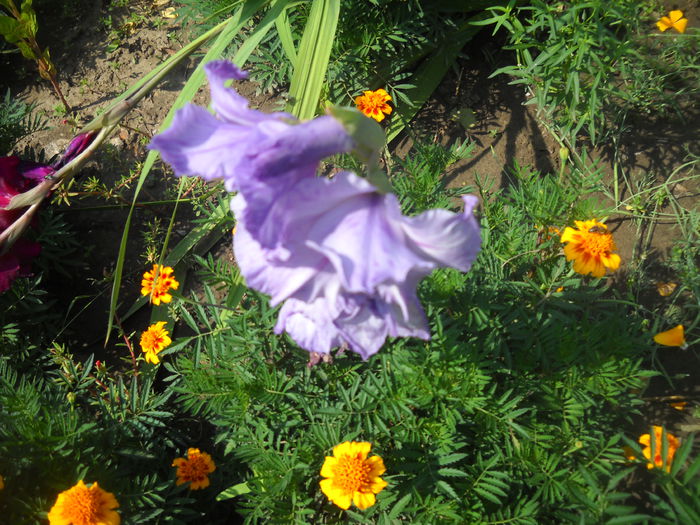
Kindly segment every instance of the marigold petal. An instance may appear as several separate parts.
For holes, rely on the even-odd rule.
[[[377,109],[376,109],[372,112],[371,117],[378,122],[380,122],[385,118],[384,114]]]
[[[376,498],[374,493],[364,493],[358,491],[354,493],[353,500],[354,503],[359,509],[364,510],[372,506],[376,503]]]
[[[621,259],[619,255],[614,253],[612,253],[606,256],[603,256],[604,265],[612,271],[614,271],[618,269],[621,263]]]
[[[322,477],[329,478],[333,477],[334,473],[333,468],[338,464],[338,459],[330,456],[326,456],[325,461],[321,469],[320,474]]]
[[[683,19],[678,21],[673,24],[673,28],[680,33],[685,33],[688,22],[688,19]]]
[[[650,447],[651,438],[650,434],[644,434],[639,437],[638,442],[646,447]]]
[[[331,479],[322,479],[319,483],[321,489],[324,494],[332,501],[333,497],[338,489],[334,487],[333,480]]]
[[[332,503],[345,510],[349,508],[352,502],[352,495],[335,486],[332,479],[325,479],[320,482],[320,485],[323,492]]]
[[[566,227],[561,235],[560,240],[560,242],[565,243],[574,241],[574,235],[577,231],[570,227]]]
[[[376,479],[372,480],[369,486],[373,493],[377,494],[378,493],[385,488],[388,484],[385,480],[382,479],[377,477]]]
[[[350,455],[359,456],[362,460],[366,459],[371,449],[371,443],[367,442],[351,442],[350,449]]]
[[[669,330],[654,335],[653,339],[658,344],[666,346],[676,346],[680,347],[685,345],[684,329],[683,325],[677,325],[677,326]]]
[[[210,482],[208,477],[204,477],[203,479],[192,481],[190,487],[191,490],[198,490],[203,489],[209,486]]]
[[[601,278],[605,275],[606,271],[605,267],[600,260],[593,259],[591,263],[592,267],[591,271],[586,273],[590,273],[596,278]]]
[[[381,88],[377,89],[374,93],[381,95],[384,100],[391,100],[391,96],[389,95],[385,89]],[[372,93],[371,91],[369,92],[365,92],[368,93]],[[682,11],[681,13],[681,18],[682,16]]]
[[[670,20],[672,24],[674,24],[683,18],[683,11],[679,10],[673,10],[669,12],[669,16],[668,17]]]
[[[148,362],[154,364],[154,365],[159,364],[160,360],[156,353],[154,352],[146,352],[145,357],[146,362]]]
[[[573,243],[568,243],[564,248],[564,254],[567,261],[576,260],[579,255],[579,253],[577,249],[577,245]]]
[[[352,442],[344,442],[335,446],[333,449],[333,455],[337,458],[343,455],[348,455],[352,454]]]
[[[366,463],[370,465],[371,469],[368,475],[371,478],[377,477],[382,475],[386,470],[383,460],[380,456],[371,456],[373,457],[367,458]]]

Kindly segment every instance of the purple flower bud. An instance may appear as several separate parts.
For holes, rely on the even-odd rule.
[[[53,164],[53,169],[59,170],[74,158],[84,151],[92,142],[96,136],[95,132],[89,132],[80,134],[73,138],[59,160]]]

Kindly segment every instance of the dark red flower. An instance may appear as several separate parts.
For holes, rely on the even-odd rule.
[[[9,227],[23,214],[24,210],[20,209],[5,210],[13,197],[29,190],[54,171],[52,167],[21,161],[17,156],[0,157],[0,234]],[[41,252],[40,244],[24,239],[20,239],[10,247],[8,252],[0,255],[0,294],[9,288],[16,277],[30,275],[30,264],[31,260]]]

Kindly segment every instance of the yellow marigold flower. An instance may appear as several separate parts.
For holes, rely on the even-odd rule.
[[[120,525],[120,515],[113,509],[119,507],[119,505],[113,494],[105,491],[99,487],[97,481],[88,488],[81,479],[75,486],[59,494],[56,502],[49,512],[48,517],[49,525]]]
[[[145,355],[145,360],[154,364],[158,364],[159,362],[158,353],[171,344],[172,340],[169,336],[169,333],[164,327],[166,323],[165,321],[161,321],[149,326],[148,329],[141,334],[140,343],[141,348]]]
[[[352,502],[359,508],[363,510],[375,504],[376,500],[375,495],[385,488],[388,484],[379,477],[386,471],[382,458],[378,456],[367,457],[371,447],[370,442],[345,442],[334,447],[332,456],[326,456],[325,460],[320,473],[325,479],[320,482],[321,489],[331,502],[343,509],[347,510]]]
[[[574,271],[583,275],[591,274],[597,278],[604,276],[607,268],[613,271],[617,270],[621,261],[619,255],[612,253],[616,248],[612,235],[607,229],[606,225],[595,220],[575,221],[576,229],[567,226],[561,236],[560,241],[567,244],[564,248],[564,253],[568,261],[574,260]]]
[[[141,285],[141,295],[150,295],[150,302],[158,306],[161,302],[168,303],[172,300],[172,296],[168,293],[170,289],[177,290],[180,285],[173,275],[173,268],[154,264],[152,270],[144,273]]]
[[[392,100],[391,96],[383,89],[379,89],[375,91],[364,91],[362,96],[356,97],[355,102],[358,109],[365,115],[374,119],[378,122],[380,122],[385,118],[385,114],[387,115],[391,114],[392,110],[391,106],[387,102]]]
[[[671,28],[675,29],[678,33],[684,33],[688,23],[688,19],[684,17],[683,11],[679,10],[674,10],[669,12],[669,15],[663,17],[656,23],[659,30],[663,32]]]
[[[654,341],[658,344],[666,346],[675,346],[683,348],[687,347],[685,338],[683,325],[677,325],[677,326],[669,330],[657,334],[653,336]]]
[[[189,448],[187,452],[187,458],[178,458],[173,461],[172,466],[177,467],[176,475],[177,477],[176,486],[189,482],[191,490],[203,489],[209,486],[210,482],[207,475],[215,471],[216,467],[210,455],[195,448]]]
[[[653,426],[654,438],[654,446],[652,451],[650,434],[644,434],[639,437],[639,443],[643,445],[642,453],[648,461],[647,466],[648,469],[657,468],[664,468],[664,463],[667,471],[670,471],[672,461],[676,451],[680,445],[680,441],[674,436],[667,432],[665,433],[667,444],[667,452],[665,460],[662,458],[663,444],[663,428],[660,426]]]

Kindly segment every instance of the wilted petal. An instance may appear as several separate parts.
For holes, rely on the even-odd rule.
[[[92,142],[96,136],[96,132],[89,132],[80,134],[73,138],[59,160],[53,164],[53,168],[57,170],[63,167],[86,149]]]

